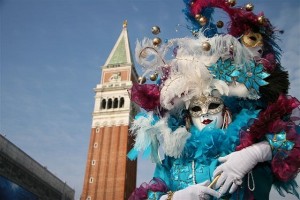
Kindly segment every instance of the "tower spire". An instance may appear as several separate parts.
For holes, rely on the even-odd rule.
[[[109,56],[104,65],[105,67],[113,66],[117,67],[115,66],[127,65],[129,64],[130,66],[133,62],[131,61],[133,60],[131,54],[130,46],[127,29],[127,21],[126,19],[123,23],[123,28],[120,35],[111,52]]]

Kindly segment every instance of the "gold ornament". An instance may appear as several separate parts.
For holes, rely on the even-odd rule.
[[[207,42],[203,42],[202,44],[202,48],[204,51],[208,51],[212,48],[211,47],[210,43],[206,41]]]
[[[253,75],[253,73],[252,72],[248,72],[246,73],[248,77],[252,77]]]
[[[158,76],[158,75],[159,74],[155,73],[151,75],[150,78],[151,81],[156,81],[156,80]]]
[[[232,7],[236,5],[236,0],[227,0],[227,3]]]
[[[145,50],[147,49],[145,49],[141,51],[139,57],[142,58],[146,58],[148,55],[147,51]]]
[[[138,80],[139,84],[144,84],[146,82],[146,78],[144,77],[139,77]]]
[[[156,35],[160,33],[160,28],[157,26],[153,26],[151,30],[154,35]]]
[[[243,44],[247,47],[251,47],[253,48],[259,46],[263,46],[263,39],[261,34],[259,33],[250,32],[248,33],[243,35],[241,39]]]
[[[128,23],[127,20],[124,20],[123,24],[123,28],[126,28]]]
[[[222,21],[218,21],[216,24],[216,25],[218,28],[222,28],[224,26],[224,22]]]
[[[153,45],[156,46],[160,45],[162,41],[161,40],[159,37],[155,37],[153,40]]]
[[[201,17],[201,15],[200,14],[196,14],[195,17],[196,20],[199,21]]]
[[[264,24],[266,19],[265,18],[263,15],[258,17],[258,21],[260,24]]]
[[[250,3],[248,3],[247,5],[246,3],[245,9],[248,11],[253,11],[254,7],[254,5]]]
[[[167,192],[167,196],[166,200],[172,200],[173,198],[173,196],[175,192],[169,191]]]
[[[206,25],[207,21],[207,18],[203,16],[201,16],[198,21],[199,21],[200,25],[202,26]]]

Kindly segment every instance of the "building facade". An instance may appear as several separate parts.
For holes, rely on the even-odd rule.
[[[136,171],[137,165],[136,161],[129,161],[126,155],[133,146],[133,137],[129,134],[130,121],[139,109],[136,105],[130,102],[128,91],[134,82],[137,82],[137,74],[133,62],[129,42],[127,30],[127,23],[124,22],[122,31],[106,62],[102,67],[101,82],[95,87],[95,103],[92,120],[92,124],[89,147],[87,158],[85,174],[83,188],[81,196],[82,200],[116,200],[128,199],[136,184]]]
[[[24,152],[0,134],[0,199],[3,200],[23,199],[38,200],[73,200],[74,198],[75,191],[69,186],[54,175],[43,166],[37,162]]]

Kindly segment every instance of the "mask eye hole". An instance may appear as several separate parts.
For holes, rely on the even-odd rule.
[[[221,105],[217,103],[210,103],[209,107],[207,108],[210,109],[215,109],[219,107]]]
[[[254,36],[250,36],[249,39],[253,40],[251,41],[256,41],[258,39]]]
[[[199,106],[195,106],[190,109],[194,112],[198,112],[201,111],[201,107]]]

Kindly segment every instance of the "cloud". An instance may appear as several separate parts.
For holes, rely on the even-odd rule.
[[[283,6],[279,13],[273,21],[277,24],[274,25],[279,29],[283,29],[285,31],[284,34],[280,35],[281,42],[279,44],[283,51],[282,56],[281,63],[284,68],[288,70],[289,74],[289,78],[291,83],[289,93],[299,99],[300,98],[300,94],[298,90],[300,87],[300,47],[299,49],[300,43],[300,24],[298,20],[300,17],[300,7],[292,4],[283,4]],[[286,13],[293,13],[294,18],[290,15],[286,15]]]

